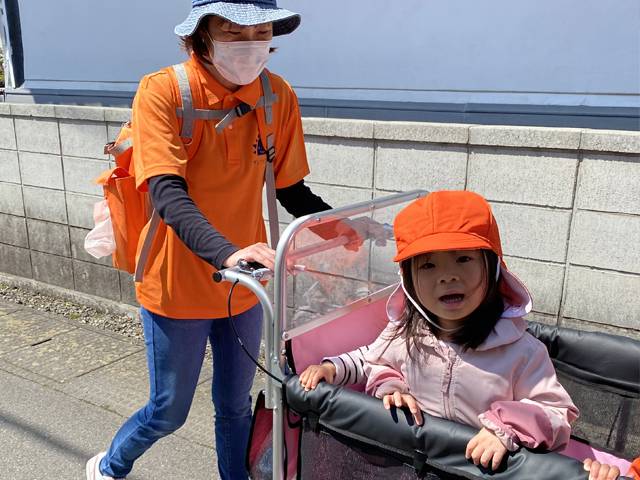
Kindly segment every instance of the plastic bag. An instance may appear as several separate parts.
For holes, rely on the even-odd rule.
[[[84,247],[87,252],[95,258],[99,258],[110,255],[115,251],[116,247],[110,214],[106,199],[98,202],[94,206],[93,215],[95,226],[85,237]]]

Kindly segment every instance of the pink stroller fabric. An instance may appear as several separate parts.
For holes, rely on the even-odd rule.
[[[272,480],[272,461],[273,417],[272,410],[265,409],[265,401],[264,392],[261,392],[255,406],[250,440],[246,460],[251,480]],[[295,479],[297,474],[299,441],[300,432],[299,427],[291,425],[290,421],[299,422],[297,416],[286,409],[285,414],[286,418],[284,428],[285,449],[287,464],[287,471],[286,476],[287,480]]]
[[[612,465],[618,467],[620,471],[623,474],[629,470],[631,465],[631,462],[617,457],[608,453],[603,452],[581,442],[571,439],[568,445],[561,451],[559,453],[577,460],[582,461],[588,458],[594,459],[601,463]]]
[[[292,355],[294,360],[296,373],[300,373],[310,365],[320,363],[326,357],[342,354],[360,346],[371,344],[384,329],[388,322],[386,308],[387,296],[365,306],[358,308],[315,329],[292,339],[291,344]]]

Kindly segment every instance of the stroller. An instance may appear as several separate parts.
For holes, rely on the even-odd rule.
[[[384,305],[398,283],[396,267],[392,261],[394,249],[391,223],[397,212],[410,202],[427,194],[423,191],[411,191],[299,218],[288,226],[278,244],[275,272],[248,264],[216,272],[214,280],[234,282],[253,290],[264,309],[264,338],[267,378],[266,389],[257,398],[246,465],[253,480],[276,479],[330,480],[339,478],[378,479],[564,479],[588,479],[580,460],[589,457],[623,467],[640,452],[640,342],[623,337],[530,323],[529,331],[547,346],[560,380],[582,413],[573,428],[572,440],[564,454],[525,449],[510,453],[497,472],[473,464],[464,457],[465,445],[476,432],[469,426],[427,415],[422,426],[414,425],[410,415],[400,409],[391,415],[378,399],[365,395],[360,387],[337,387],[322,382],[314,391],[304,392],[296,375],[313,363],[372,342],[388,323]],[[323,240],[317,233],[322,226],[347,219],[363,240],[355,249],[346,235]],[[274,276],[274,305],[261,281]]]

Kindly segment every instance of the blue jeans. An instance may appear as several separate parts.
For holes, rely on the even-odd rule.
[[[142,308],[141,315],[144,331],[150,382],[150,397],[148,403],[125,422],[116,434],[106,455],[100,465],[101,474],[117,478],[125,477],[131,470],[135,461],[139,457],[158,440],[177,430],[186,422],[203,362],[207,338],[212,346],[214,371],[212,386],[212,398],[215,410],[215,434],[219,473],[222,479],[246,479],[245,455],[250,430],[252,401],[250,391],[255,373],[255,365],[242,350],[227,319],[177,320],[161,316]],[[259,351],[262,326],[262,308],[258,305],[245,312],[234,317],[235,326],[247,349],[256,359]]]

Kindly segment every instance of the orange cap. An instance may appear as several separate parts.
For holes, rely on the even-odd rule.
[[[493,251],[502,259],[502,250],[498,227],[488,202],[481,195],[468,191],[437,191],[417,200],[405,207],[395,218],[394,229],[397,251],[394,261],[398,262],[423,253],[446,250],[488,249]]]

